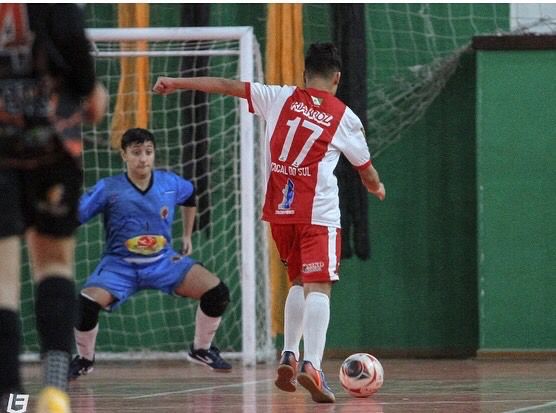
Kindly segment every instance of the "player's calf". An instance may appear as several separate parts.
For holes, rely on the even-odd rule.
[[[45,385],[63,389],[67,387],[67,374],[69,367],[71,354],[73,321],[75,312],[75,293],[73,281],[57,276],[49,276],[37,285],[37,298],[35,308],[37,328],[41,344],[42,361]]]
[[[220,352],[217,347],[212,345],[212,340],[220,323],[222,314],[224,313],[229,303],[230,299],[228,287],[221,281],[217,286],[207,291],[201,296],[199,307],[197,311],[195,337],[194,342],[191,346],[187,356],[189,361],[206,366],[217,372],[227,372],[231,371],[232,366],[221,357]]]
[[[98,322],[101,305],[82,293],[78,296],[78,317],[74,331],[79,355],[76,355],[70,364],[68,375],[68,380],[74,380],[93,371],[94,361],[94,355],[96,339],[98,332]]]

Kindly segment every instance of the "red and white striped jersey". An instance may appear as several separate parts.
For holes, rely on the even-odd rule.
[[[342,152],[357,169],[365,169],[370,163],[370,155],[361,122],[351,109],[330,93],[310,88],[305,89],[289,86],[271,86],[258,83],[246,83],[246,92],[249,110],[265,119],[266,123],[265,139],[268,172],[267,177],[267,188],[262,219],[273,223],[294,224],[310,224],[335,227],[340,227],[340,215],[337,180],[333,172]]]

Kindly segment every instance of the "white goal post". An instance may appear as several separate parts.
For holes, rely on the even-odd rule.
[[[270,334],[270,311],[268,287],[268,267],[265,228],[258,220],[260,204],[261,185],[264,183],[262,161],[265,152],[256,146],[261,142],[256,134],[261,130],[261,126],[248,111],[246,102],[242,99],[234,104],[239,104],[239,158],[232,168],[239,164],[240,236],[239,244],[241,252],[239,256],[241,292],[241,348],[240,355],[245,365],[252,365],[258,360],[265,360],[274,356]],[[258,46],[251,27],[199,27],[197,28],[122,28],[88,29],[87,34],[93,45],[93,54],[96,59],[117,59],[127,57],[147,57],[151,59],[160,59],[201,56],[209,58],[238,57],[238,61],[236,79],[249,82],[262,79],[262,71]],[[131,47],[121,47],[123,41],[127,45],[136,42],[148,42],[149,47],[144,50]],[[106,136],[106,132],[100,133],[97,126],[93,131],[85,131],[86,135],[94,134]],[[93,143],[94,148],[84,155],[94,157],[92,151],[99,147],[97,143]],[[200,41],[204,47],[190,47],[185,45],[197,45]],[[111,106],[116,97],[111,90]],[[165,75],[164,73],[152,73],[152,76]],[[161,352],[148,352],[160,356]],[[234,357],[230,352],[226,352],[227,356]],[[160,146],[157,140],[157,153]],[[167,162],[164,166],[172,168]],[[156,47],[161,43],[165,47]],[[169,124],[168,128],[176,127]],[[264,288],[259,287],[262,282]]]

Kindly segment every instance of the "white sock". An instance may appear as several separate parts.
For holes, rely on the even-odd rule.
[[[330,302],[329,298],[326,294],[318,292],[310,292],[306,298],[303,329],[304,349],[304,361],[310,361],[313,365],[315,369],[321,370],[321,361],[323,356],[327,332],[330,316]]]
[[[299,346],[303,331],[303,317],[305,305],[305,299],[303,286],[295,285],[290,288],[285,302],[284,315],[284,346],[283,351],[290,351],[294,353],[297,360],[299,360]]]
[[[99,328],[98,322],[95,327],[91,330],[87,331],[80,331],[74,328],[75,339],[78,353],[81,357],[91,361],[94,359],[95,351],[96,339],[98,334]]]
[[[213,317],[207,316],[201,309],[199,305],[196,314],[196,319],[194,340],[193,345],[194,349],[203,349],[208,350],[210,347],[215,335],[221,320],[221,317]]]

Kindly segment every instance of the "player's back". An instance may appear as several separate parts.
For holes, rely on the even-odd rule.
[[[327,147],[331,142],[346,109],[346,105],[330,93],[314,89],[307,89],[295,88],[283,106],[271,140],[271,158],[273,162],[280,162],[296,168],[302,166],[307,167],[318,163],[325,157]]]
[[[255,111],[264,116],[267,121],[267,134],[270,162],[265,204],[263,210],[263,219],[277,223],[307,223],[340,227],[340,218],[337,182],[333,172],[341,153],[345,153],[355,165],[365,163],[370,158],[362,132],[361,122],[345,104],[327,91],[310,88],[304,89],[293,87],[254,85],[250,93]],[[357,160],[351,154],[357,152],[361,153],[362,161]]]
[[[38,65],[37,62],[45,60],[45,57],[39,56],[40,50],[34,50],[34,45],[36,34],[32,29],[43,26],[40,22],[41,18],[38,14],[34,13],[24,4],[0,4],[0,98],[2,105],[2,116],[0,116],[0,135],[8,136],[22,129],[29,124],[48,124],[48,100],[50,92],[48,83],[44,82],[47,71],[45,65]]]
[[[89,45],[83,29],[84,25],[81,13],[75,4],[3,4],[0,9],[0,158],[25,159],[36,156],[40,149],[51,144],[55,131],[51,124],[53,117],[54,102],[59,101],[53,98],[54,94],[63,95],[66,100],[71,98],[75,107],[79,107],[79,100],[90,93],[94,86],[95,78],[93,61],[88,49]]]

